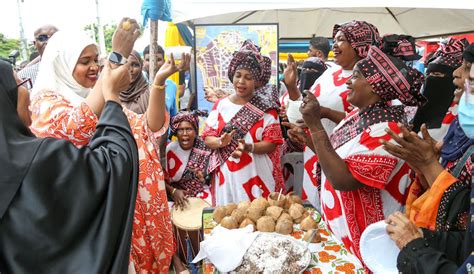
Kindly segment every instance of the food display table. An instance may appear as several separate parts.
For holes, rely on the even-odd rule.
[[[320,221],[318,229],[322,240],[320,243],[311,244],[311,263],[304,273],[322,273],[326,274],[345,273],[365,273],[364,269],[358,258],[347,250],[340,241],[336,239],[334,235],[328,230],[324,222]],[[217,226],[217,223],[213,220],[212,209],[205,209],[202,215],[204,239],[206,239],[210,234],[213,228]],[[219,273],[213,265],[208,259],[204,259],[202,266],[202,273],[208,274]],[[302,242],[304,233],[299,227],[299,224],[295,224],[293,233],[290,233],[292,237]],[[321,214],[313,208],[307,205],[304,206],[311,212],[313,219],[319,219]]]

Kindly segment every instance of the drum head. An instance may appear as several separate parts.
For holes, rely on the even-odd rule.
[[[181,210],[177,207],[173,206],[171,213],[171,217],[173,224],[177,227],[181,229],[188,230],[197,230],[201,228],[202,224],[202,213],[203,209],[211,206],[207,202],[199,198],[193,197],[188,198],[189,203],[185,209]]]

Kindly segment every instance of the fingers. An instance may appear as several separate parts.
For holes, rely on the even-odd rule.
[[[306,98],[306,100],[307,102],[313,100],[317,100],[313,93],[312,92],[308,90],[304,90],[303,93],[307,95],[305,97],[303,100],[304,102]]]
[[[281,126],[282,125],[289,128],[290,129],[292,129],[296,127],[296,125],[292,123],[288,122],[281,122]]]
[[[388,152],[394,156],[405,160],[406,159],[405,154],[405,150],[401,147],[397,145],[390,143],[385,140],[383,140],[379,141],[383,144],[383,149],[384,149]]]
[[[421,129],[420,127],[422,135],[422,136],[424,140],[429,142],[433,142],[434,140],[430,135],[427,128],[426,124],[422,124]]]
[[[292,55],[293,54],[288,54],[287,63],[288,67],[289,66],[295,63],[294,59]]]
[[[174,53],[170,53],[170,60],[169,60],[171,65],[175,66],[175,60],[173,54]]]
[[[386,132],[391,136],[394,141],[403,147],[409,146],[408,145],[408,143],[401,137],[390,129],[388,128],[386,128],[385,131]],[[384,145],[389,143],[385,141],[386,142],[382,142]]]

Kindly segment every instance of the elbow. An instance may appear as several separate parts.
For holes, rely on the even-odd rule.
[[[347,191],[353,191],[358,189],[362,187],[364,185],[358,181],[350,174],[347,174],[343,176],[333,176],[336,178],[328,178],[332,186],[335,190],[346,192]]]

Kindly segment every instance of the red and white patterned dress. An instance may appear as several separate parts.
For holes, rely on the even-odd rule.
[[[129,122],[138,148],[139,162],[139,178],[132,236],[131,265],[137,273],[167,273],[171,262],[171,258],[174,252],[174,245],[170,214],[168,206],[164,180],[164,174],[159,161],[157,139],[167,130],[170,116],[166,113],[166,121],[162,129],[156,132],[149,130],[144,115],[140,115],[123,108]],[[42,138],[50,137],[68,140],[78,146],[87,145],[95,132],[98,119],[87,104],[83,101],[77,108],[56,92],[48,91],[40,94],[32,99],[31,105],[32,111],[32,122],[31,129],[33,133]]]
[[[192,149],[188,150],[183,150],[180,145],[178,141],[173,141],[167,145],[166,151],[167,167],[167,172],[170,183],[176,183],[180,181],[186,168]],[[211,192],[209,186],[204,185],[204,191],[203,191],[195,196],[204,200],[210,204],[212,204]]]
[[[441,124],[441,128],[429,129],[428,130],[431,137],[438,141],[442,141],[447,133],[448,130],[451,124],[456,118],[458,115],[458,104],[457,102],[453,102],[449,108]]]
[[[343,242],[348,249],[361,259],[359,248],[359,244],[362,233],[368,225],[384,219],[396,211],[402,211],[406,200],[406,195],[410,182],[408,165],[402,160],[391,155],[382,148],[381,139],[389,141],[391,137],[384,130],[388,128],[399,134],[401,132],[396,122],[380,122],[369,125],[358,132],[354,130],[337,130],[356,117],[359,113],[358,108],[347,116],[335,129],[335,133],[331,135],[331,142],[336,149],[336,153],[343,159],[354,178],[364,185],[356,191],[338,191],[334,189],[322,170],[321,175],[321,207],[324,220],[335,236]],[[338,145],[334,142],[335,134],[346,135],[339,138],[347,138]]]
[[[273,152],[266,154],[243,153],[240,159],[230,157],[213,172],[213,205],[224,205],[232,202],[236,203],[246,200],[252,200],[261,196],[266,197],[270,192],[277,191],[284,186],[280,165],[280,151],[279,147],[283,142],[279,119],[276,109],[271,109],[265,113],[261,119],[254,124],[244,138],[245,142],[249,144],[262,141],[266,141],[279,145]],[[215,104],[207,119],[202,138],[204,139],[208,136],[220,136],[225,124],[231,120],[243,106],[232,103],[229,98],[225,98],[215,103]]]
[[[327,69],[316,81],[310,90],[315,95],[322,106],[338,111],[349,113],[353,108],[347,101],[346,99],[349,92],[346,83],[352,76],[352,71],[344,70],[339,66],[335,65]],[[316,209],[320,210],[320,196],[317,175],[319,172],[316,167],[317,157],[312,150],[306,147],[304,151],[304,162],[303,185],[302,198],[308,200]],[[328,119],[323,119],[322,123],[328,135],[332,132],[336,124]]]

